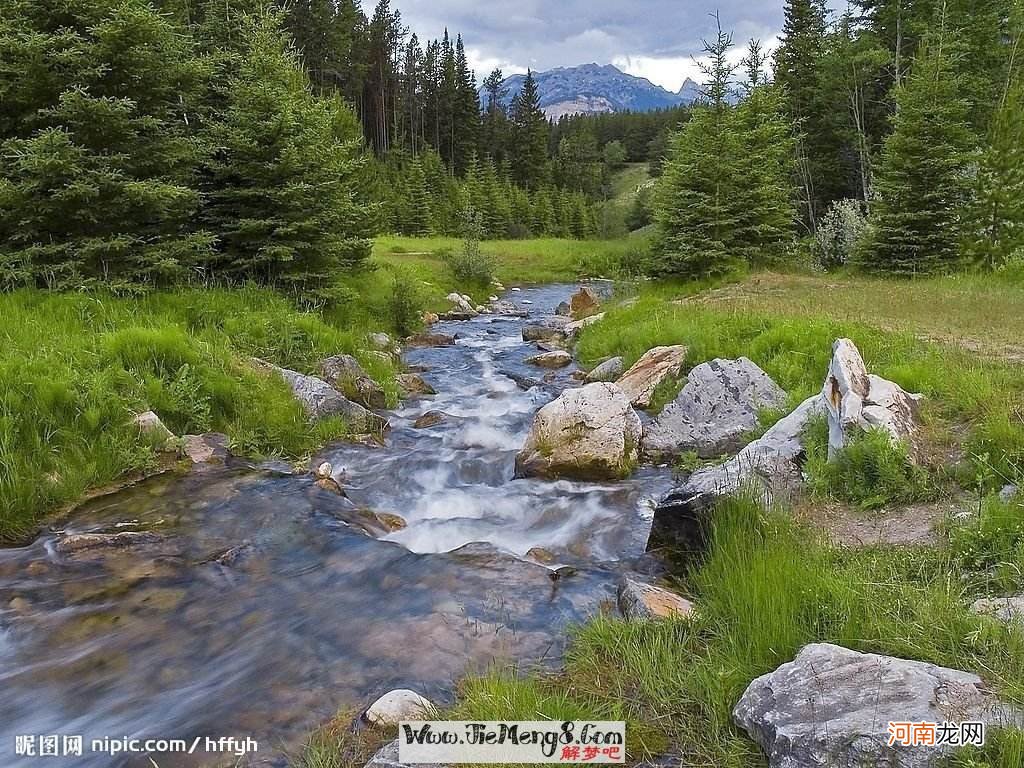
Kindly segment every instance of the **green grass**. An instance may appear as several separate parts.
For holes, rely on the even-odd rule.
[[[342,352],[361,353],[368,326],[349,326],[345,331],[324,321],[318,314],[301,312],[268,290],[246,288],[231,290],[180,290],[131,299],[101,294],[50,294],[26,290],[0,296],[0,453],[0,540],[15,540],[31,532],[35,524],[48,511],[79,498],[87,489],[111,483],[127,472],[154,466],[157,456],[130,425],[132,414],[152,408],[176,434],[222,431],[229,435],[236,450],[243,454],[300,456],[345,433],[345,424],[333,419],[312,426],[284,383],[255,371],[247,361],[252,355],[305,372],[314,372],[319,359]],[[389,366],[375,358],[363,356],[363,362],[395,398],[397,393]]]

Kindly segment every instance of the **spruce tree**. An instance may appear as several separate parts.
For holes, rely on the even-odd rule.
[[[6,0],[0,8],[0,131],[6,140],[0,149],[0,261],[11,277],[59,288],[105,283],[117,287],[137,282],[155,284],[177,279],[192,265],[203,262],[209,252],[210,237],[191,231],[190,220],[200,201],[190,178],[200,151],[190,126],[205,71],[183,32],[143,0],[95,0],[89,3],[68,3],[55,0]]]
[[[705,67],[707,82],[702,91],[704,103],[695,108],[690,121],[672,137],[657,189],[655,207],[658,257],[655,266],[656,272],[691,277],[705,277],[728,273],[741,264],[743,243],[736,239],[737,228],[744,215],[741,191],[747,183],[740,160],[742,147],[728,99],[732,91],[732,77],[735,67],[727,61],[733,38],[719,28],[716,40],[703,42],[710,63]]]
[[[354,124],[340,98],[329,100],[315,98],[275,14],[269,13],[249,20],[248,47],[238,71],[227,86],[228,103],[222,121],[211,127],[210,144],[219,148],[209,162],[205,175],[208,203],[203,214],[204,223],[217,235],[221,252],[215,268],[220,275],[255,280],[310,294],[326,289],[337,271],[357,268],[369,255],[368,210],[357,199],[357,174],[361,166]]]
[[[516,180],[527,189],[537,189],[548,180],[548,122],[540,106],[540,96],[532,71],[528,70],[522,88],[515,98],[512,106],[513,142],[512,156],[516,159],[515,166]]]
[[[455,92],[453,108],[453,129],[455,133],[453,152],[453,162],[456,173],[461,173],[470,155],[475,153],[479,141],[480,107],[474,75],[468,64],[461,35],[456,39],[455,66]]]
[[[953,267],[960,260],[960,245],[964,230],[965,205],[968,201],[971,183],[969,171],[974,160],[975,138],[969,126],[969,104],[962,94],[962,88],[942,33],[922,43],[908,77],[897,90],[893,132],[885,141],[875,181],[876,200],[872,209],[873,242],[863,266],[875,271],[906,275],[939,272]]]
[[[404,217],[400,224],[401,231],[406,234],[417,236],[426,236],[432,234],[433,230],[432,216],[431,212],[432,206],[428,191],[426,178],[423,167],[418,157],[414,157],[407,165],[405,171],[405,204]]]

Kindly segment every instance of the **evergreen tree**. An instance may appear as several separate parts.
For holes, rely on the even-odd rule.
[[[405,215],[401,225],[401,231],[406,234],[417,236],[426,236],[432,234],[433,230],[431,211],[432,207],[428,191],[426,178],[423,167],[418,157],[414,157],[405,169],[405,188],[406,200]]]
[[[455,89],[452,120],[455,137],[453,149],[453,162],[456,173],[461,173],[470,155],[475,154],[479,139],[480,107],[474,74],[469,68],[461,35],[456,39],[455,66]]]
[[[507,148],[509,128],[505,101],[507,97],[507,88],[503,87],[504,77],[501,69],[494,69],[483,82],[483,86],[486,97],[486,106],[483,122],[481,138],[483,153],[491,156],[500,164],[507,160]]]
[[[513,146],[512,153],[516,160],[515,171],[517,181],[528,189],[536,189],[546,182],[548,175],[548,123],[539,105],[540,99],[538,88],[532,72],[528,70],[523,86],[515,98],[512,109],[513,132],[512,137]]]
[[[877,199],[872,210],[873,242],[865,266],[871,270],[902,274],[930,273],[948,269],[958,262],[961,239],[964,233],[963,219],[970,188],[969,169],[973,161],[975,140],[968,121],[969,104],[962,96],[962,87],[941,32],[930,42],[922,43],[910,73],[896,92],[897,110],[892,134],[886,139],[876,177]]]
[[[326,287],[339,269],[355,269],[370,255],[366,207],[356,200],[358,138],[352,134],[355,125],[339,98],[330,101],[314,98],[274,13],[250,20],[248,50],[228,89],[228,103],[222,122],[211,127],[211,143],[218,148],[206,172],[208,204],[203,213],[204,223],[219,237],[221,253],[216,269],[218,273],[292,288],[310,294]]]
[[[211,238],[191,230],[189,222],[200,201],[190,176],[200,153],[189,123],[206,72],[186,37],[144,0],[102,0],[71,4],[54,0],[7,0],[0,9],[0,130],[5,139],[0,152],[0,269],[7,273],[6,281],[30,279],[51,287],[76,287],[101,282],[119,287],[131,282],[160,283],[180,277],[187,268],[206,259]]]
[[[659,273],[703,277],[727,273],[742,263],[735,229],[744,215],[741,191],[746,184],[739,159],[742,149],[728,98],[732,90],[732,77],[735,67],[727,61],[733,38],[719,28],[716,40],[703,42],[709,62],[705,67],[707,81],[702,92],[705,104],[695,109],[689,122],[671,138],[669,152],[658,186],[655,205],[660,261],[655,267]]]

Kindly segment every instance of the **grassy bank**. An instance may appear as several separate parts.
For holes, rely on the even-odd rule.
[[[929,398],[924,409],[928,453],[913,493],[960,499],[977,514],[943,522],[933,546],[878,546],[856,549],[838,546],[794,508],[765,509],[743,497],[720,504],[715,514],[710,546],[704,561],[673,571],[669,585],[698,606],[694,619],[628,623],[608,613],[576,629],[562,673],[502,669],[461,681],[455,705],[444,715],[453,719],[625,719],[630,762],[671,754],[673,765],[764,766],[762,751],[731,723],[731,711],[752,679],[792,659],[802,645],[827,641],[858,650],[915,659],[975,672],[1008,700],[1024,707],[1024,633],[969,611],[973,599],[1024,591],[1024,510],[1020,497],[1005,504],[994,496],[1000,485],[1024,478],[1024,368],[1005,355],[1023,315],[1024,289],[999,282],[968,278],[901,283],[858,278],[756,274],[701,292],[693,286],[650,283],[583,333],[576,351],[585,364],[622,354],[629,364],[654,345],[686,344],[688,367],[716,357],[749,356],[789,392],[792,405],[821,388],[835,337],[848,336],[858,344],[871,370]],[[842,467],[843,477],[817,478],[797,504],[815,506],[841,501],[834,494],[892,492],[886,503],[904,501],[905,478],[885,473],[898,461],[867,441]],[[303,768],[361,766],[377,740],[332,731],[319,734],[294,764]],[[950,761],[957,768],[1017,768],[1024,763],[1024,732],[995,733],[984,750],[965,750]],[[663,403],[676,393],[679,382],[659,393]],[[987,333],[997,316],[1004,325]]]

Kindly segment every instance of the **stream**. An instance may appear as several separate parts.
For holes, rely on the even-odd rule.
[[[260,750],[243,764],[281,766],[300,749],[305,734],[343,708],[357,709],[391,688],[411,687],[439,702],[452,700],[454,680],[493,664],[556,665],[564,648],[566,630],[614,599],[616,578],[642,563],[654,503],[672,484],[667,469],[641,468],[627,481],[604,484],[512,478],[515,456],[538,409],[572,383],[570,366],[527,392],[501,371],[541,379],[546,372],[524,362],[537,348],[521,339],[522,324],[550,314],[576,287],[560,285],[523,289],[505,297],[531,311],[531,319],[485,315],[469,321],[440,323],[431,330],[458,335],[456,346],[410,350],[404,357],[439,394],[406,401],[393,413],[385,447],[333,444],[313,460],[331,462],[348,499],[317,487],[311,475],[282,466],[231,460],[223,467],[159,476],[81,506],[26,547],[0,550],[0,766],[38,766],[40,758],[15,754],[16,736],[81,735],[86,743],[82,757],[46,757],[43,765],[153,767],[146,755],[113,756],[89,750],[92,738],[255,737]],[[129,547],[70,549],[60,545],[63,536],[124,531],[136,536]],[[159,767],[235,764],[234,758],[199,755],[153,755]],[[414,420],[430,409],[449,416],[429,429],[414,429]],[[391,532],[366,510],[401,516],[406,527]],[[561,578],[553,579],[553,568],[569,565]]]

